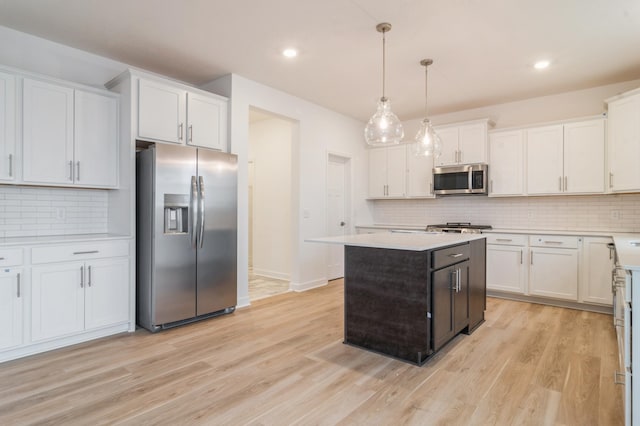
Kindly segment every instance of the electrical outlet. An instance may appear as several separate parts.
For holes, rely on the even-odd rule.
[[[620,210],[612,210],[610,215],[611,219],[616,220],[620,220],[622,216],[622,214]]]

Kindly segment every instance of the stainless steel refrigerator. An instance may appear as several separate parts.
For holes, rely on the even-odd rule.
[[[137,323],[151,332],[220,314],[233,312],[237,303],[237,157],[231,154],[190,147],[161,144],[152,144],[137,152]]]

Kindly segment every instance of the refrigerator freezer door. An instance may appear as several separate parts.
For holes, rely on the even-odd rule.
[[[194,317],[196,313],[196,277],[196,250],[191,246],[190,235],[193,231],[193,220],[189,220],[189,232],[180,234],[164,233],[164,204],[165,194],[179,194],[190,200],[192,176],[196,176],[196,148],[158,144],[155,146],[156,154],[154,232],[154,262],[155,266],[153,294],[152,321],[154,325],[164,324]],[[193,203],[189,203],[189,209],[193,209]],[[193,216],[189,210],[189,219]]]
[[[197,315],[204,315],[237,305],[237,156],[230,154],[200,149],[198,149],[198,171],[201,200],[204,205],[204,217],[199,220],[204,225],[199,237],[197,256],[198,260],[197,275]],[[205,197],[201,196],[206,187]]]

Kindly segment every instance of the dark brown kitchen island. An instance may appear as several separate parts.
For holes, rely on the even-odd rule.
[[[485,239],[482,235],[442,234],[366,234],[318,239],[312,241],[345,244],[345,343],[394,357],[414,364],[421,365],[460,332],[470,333],[483,322],[486,303]]]

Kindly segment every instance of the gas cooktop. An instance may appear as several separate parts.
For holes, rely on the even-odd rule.
[[[448,222],[445,224],[428,225],[426,228],[427,231],[440,232],[467,233],[480,233],[484,230],[492,229],[492,226],[488,225],[474,225],[468,222]]]

